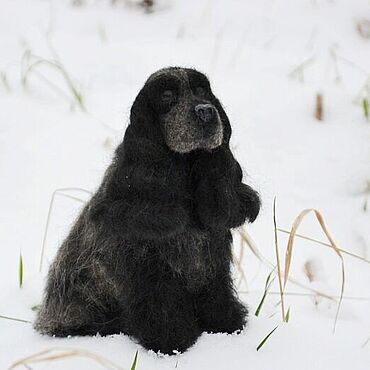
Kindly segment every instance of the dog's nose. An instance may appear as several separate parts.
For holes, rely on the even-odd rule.
[[[195,106],[195,111],[197,116],[202,122],[207,123],[211,121],[214,117],[215,113],[215,109],[213,105],[209,104],[199,104]]]

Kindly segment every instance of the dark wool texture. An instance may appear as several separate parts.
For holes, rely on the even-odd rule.
[[[230,123],[218,99],[213,95],[207,78],[196,70],[170,66],[157,72],[148,79],[132,106],[129,125],[99,188],[84,208],[63,244],[50,268],[43,302],[34,326],[40,333],[62,337],[67,336],[126,333],[146,348],[168,354],[178,351],[182,352],[193,345],[202,332],[218,332],[231,333],[244,329],[248,310],[237,298],[230,272],[232,260],[232,236],[230,230],[256,218],[260,208],[259,196],[251,187],[242,183],[242,170],[229,149],[231,130]],[[212,108],[197,114],[203,103]],[[211,119],[204,118],[212,110]]]

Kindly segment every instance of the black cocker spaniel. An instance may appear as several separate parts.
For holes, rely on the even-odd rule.
[[[252,223],[259,213],[260,203],[258,194],[250,187],[242,183],[242,170],[229,149],[231,130],[229,121],[219,101],[212,93],[208,79],[201,73],[193,69],[170,67],[158,71],[149,78],[135,100],[131,110],[130,123],[98,190],[82,211],[70,233],[62,245],[50,269],[43,302],[34,327],[41,333],[58,336],[126,333],[146,348],[168,354],[185,350],[195,342],[202,332],[221,332],[232,333],[242,329],[246,322],[247,308],[237,299],[230,274],[232,237],[230,230],[243,224],[247,220]]]

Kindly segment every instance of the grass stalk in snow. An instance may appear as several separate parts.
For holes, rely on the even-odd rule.
[[[332,301],[336,301],[336,298],[335,300],[334,296],[316,289],[310,287],[296,280],[289,276],[288,279],[290,282],[299,287],[307,290],[317,295],[328,299]]]
[[[245,273],[243,268],[242,268],[240,260],[234,255],[233,260],[234,263],[239,273],[240,277],[239,282],[238,280],[237,286],[239,287],[243,280],[247,285],[247,281]]]
[[[257,316],[258,317],[263,305],[269,289],[274,279],[271,279],[271,277],[275,269],[271,271],[266,280],[264,291],[263,295],[259,304],[255,312],[255,316]]]
[[[301,223],[306,215],[313,212],[323,231],[329,241],[332,248],[339,258],[341,262],[341,286],[340,297],[334,323],[333,331],[335,332],[336,325],[342,301],[343,297],[345,282],[345,275],[344,260],[342,254],[334,240],[328,230],[322,215],[318,210],[314,209],[305,209],[298,215],[294,222],[290,233],[286,251],[285,261],[284,284],[284,289],[286,285],[288,280],[292,257],[295,238],[295,235]]]
[[[233,259],[234,264],[235,264],[240,276],[237,286],[239,288],[243,280],[245,282],[246,286],[248,285],[247,280],[242,264],[244,257],[244,251],[245,249],[243,244],[244,242],[245,241],[241,238],[239,257],[236,256],[234,252]]]
[[[330,56],[333,62],[334,71],[335,75],[335,81],[336,83],[340,83],[342,79],[342,77],[339,71],[338,58],[337,51],[337,47],[336,45],[332,45],[330,49]]]
[[[50,222],[51,215],[54,205],[56,195],[60,195],[79,202],[85,203],[85,201],[84,200],[74,196],[68,195],[70,194],[65,194],[66,191],[79,191],[84,192],[90,195],[91,197],[92,193],[84,189],[80,188],[61,188],[55,190],[52,195],[49,207],[45,229],[42,244],[40,258],[39,270],[41,273],[43,263],[45,248]]]
[[[260,342],[256,349],[258,351],[262,348],[269,338],[276,330],[278,327],[277,325],[273,330],[269,332],[265,338]]]
[[[367,346],[370,342],[370,336],[369,336],[362,346],[363,348]]]
[[[320,121],[324,120],[323,119],[323,98],[322,94],[318,93],[316,95],[315,114],[315,118]]]
[[[273,266],[272,263],[267,260],[260,252],[258,248],[253,240],[247,232],[242,228],[240,228],[239,231],[240,236],[255,257],[262,263]]]
[[[71,101],[72,104],[76,104],[81,110],[86,111],[86,110],[82,93],[76,85],[70,75],[55,54],[57,60],[50,60],[37,56],[33,54],[28,50],[24,54],[22,61],[22,82],[25,87],[26,85],[30,74],[36,75],[37,77],[45,82],[57,92],[65,97],[66,95],[62,89],[61,89],[49,79],[47,78],[39,72],[40,68],[44,67],[48,67],[58,72],[62,77],[65,82],[68,89],[72,97],[67,96],[67,98]]]
[[[313,63],[315,58],[312,56],[304,61],[293,69],[289,74],[289,77],[294,78],[298,78],[301,83],[304,83],[304,73],[306,68]]]
[[[307,297],[316,297],[320,295],[313,293],[288,292],[284,291],[284,296],[288,296]],[[366,297],[358,296],[347,296],[343,295],[342,299],[345,300],[366,301],[370,301],[370,296]],[[269,291],[268,290],[267,295],[280,295],[280,292],[276,291]],[[340,296],[332,296],[331,301],[335,301],[340,299]],[[251,292],[238,292],[241,293],[249,294]],[[328,297],[323,297],[326,298]]]
[[[135,355],[131,368],[131,370],[135,370],[136,369],[137,361],[138,353],[138,349],[135,354]]]
[[[16,361],[10,366],[8,370],[12,370],[21,366],[26,366],[30,364],[43,363],[49,363],[54,361],[63,360],[71,358],[85,358],[90,359],[97,363],[101,365],[106,369],[117,370],[124,370],[124,369],[110,360],[104,357],[83,349],[72,349],[54,348],[50,348],[23,358]]]
[[[12,317],[8,316],[0,315],[0,319],[3,319],[13,321],[24,323],[31,323],[31,321],[26,320]]]
[[[296,233],[295,236],[298,238],[304,239],[310,241],[327,247],[332,249],[332,248],[331,244],[323,242],[319,240],[300,234]],[[366,263],[370,264],[370,260],[367,259],[356,254],[349,252],[348,251],[344,249],[338,248],[338,250],[342,253],[352,257],[360,260]],[[280,228],[276,229],[280,232],[291,235],[290,234],[290,231]]]
[[[276,262],[278,274],[278,279],[279,285],[281,310],[282,316],[282,320],[285,321],[286,314],[285,313],[284,299],[283,292],[282,276],[280,258],[279,254],[278,237],[277,231],[276,210],[276,197],[274,199],[273,208],[273,212],[274,234],[275,246]]]
[[[0,80],[3,86],[8,93],[12,92],[11,91],[10,85],[8,81],[8,79],[6,73],[2,71],[1,73],[0,71]]]
[[[288,323],[290,319],[290,306],[287,311],[286,315],[284,319],[285,322]]]
[[[365,98],[364,97],[362,104],[364,115],[367,121],[369,121],[369,100]]]
[[[244,246],[246,245],[251,251],[254,256],[263,264],[271,269],[274,268],[274,264],[265,257],[260,251],[256,244],[246,230],[240,227],[239,232],[241,238],[246,242],[242,245]],[[290,282],[294,285],[298,286],[301,288],[311,292],[317,295],[333,301],[335,301],[332,295],[326,293],[316,289],[310,287],[304,284],[289,276],[288,278]],[[238,291],[241,293],[246,293],[242,292]]]
[[[19,283],[19,287],[22,288],[23,282],[23,263],[22,254],[20,253],[19,263],[18,274]]]

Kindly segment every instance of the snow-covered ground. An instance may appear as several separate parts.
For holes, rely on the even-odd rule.
[[[33,306],[39,304],[47,267],[82,204],[57,194],[50,218],[43,269],[39,274],[40,254],[52,192],[61,188],[82,188],[92,191],[96,188],[117,144],[121,139],[127,124],[129,108],[145,79],[156,69],[170,65],[193,66],[207,73],[232,122],[234,152],[251,181],[262,194],[263,212],[254,224],[246,227],[261,253],[275,265],[272,202],[277,196],[277,227],[289,229],[298,213],[306,207],[321,210],[331,233],[340,247],[365,258],[370,258],[370,125],[360,105],[362,89],[370,75],[370,40],[361,36],[356,25],[363,18],[370,19],[370,2],[366,0],[161,0],[151,14],[129,1],[87,1],[78,7],[70,1],[52,0],[0,0],[0,315],[31,321],[34,316]],[[125,336],[59,339],[43,337],[34,332],[30,324],[0,318],[0,368],[5,369],[18,359],[49,348],[83,349],[108,358],[125,369],[130,368],[135,352],[139,349],[137,369],[355,369],[370,369],[370,343],[364,344],[370,335],[370,265],[361,260],[344,255],[346,279],[343,301],[334,335],[332,330],[338,301],[311,296],[313,288],[334,297],[341,294],[341,261],[332,250],[306,240],[296,240],[290,276],[305,287],[288,282],[286,292],[285,304],[290,310],[290,322],[281,324],[277,279],[273,284],[258,318],[253,315],[263,294],[266,277],[272,271],[246,248],[243,263],[247,282],[240,285],[241,296],[250,306],[250,326],[240,335],[203,335],[194,347],[184,354],[163,358],[147,352]],[[33,369],[100,369],[105,367],[91,360],[74,358],[28,365]],[[79,109],[64,76],[53,67],[41,61],[28,71],[35,58],[54,60],[56,54],[81,95],[87,112]],[[314,217],[308,216],[299,233],[326,241]],[[316,93],[323,95],[323,121],[314,119]],[[279,232],[280,255],[284,257],[287,235]],[[256,346],[278,324],[277,329],[258,353]],[[23,287],[19,288],[19,254],[23,257]],[[65,191],[72,196],[86,199],[86,194],[75,191]],[[239,252],[238,234],[234,249]],[[26,86],[22,81],[22,72],[27,77]]]

